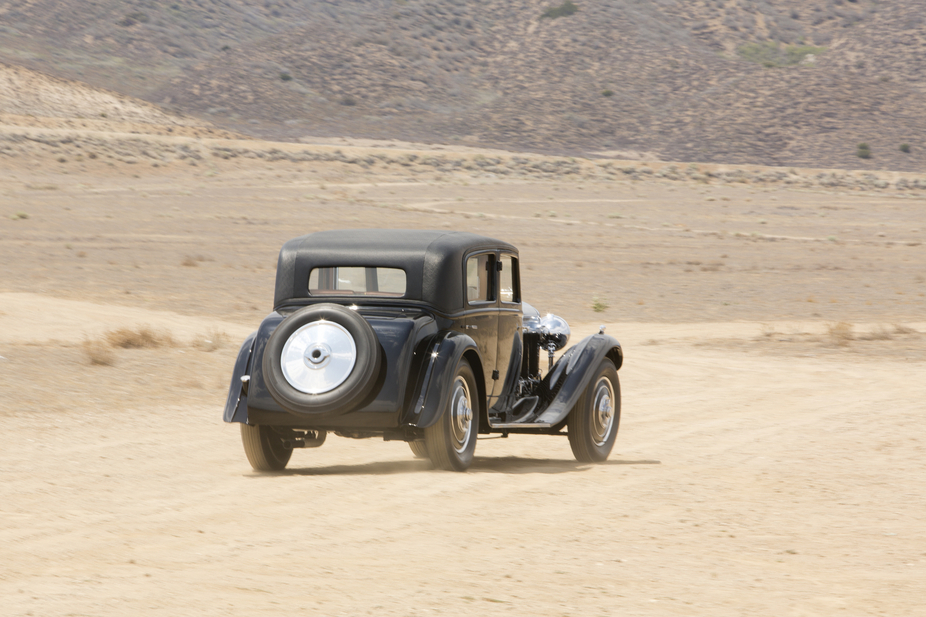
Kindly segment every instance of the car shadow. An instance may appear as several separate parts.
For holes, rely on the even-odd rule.
[[[526,458],[520,457],[477,457],[467,473],[498,473],[513,474],[540,473],[555,474],[585,471],[596,466],[631,465],[659,465],[662,461],[654,460],[625,460],[617,459],[595,464],[583,463],[571,460]],[[254,474],[253,478],[267,475],[284,476],[366,475],[383,475],[413,473],[436,471],[428,461],[422,460],[378,462],[355,465],[335,465],[322,467],[290,468],[278,472]]]

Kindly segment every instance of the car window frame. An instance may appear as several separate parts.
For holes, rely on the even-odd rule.
[[[463,269],[463,296],[467,307],[479,307],[496,306],[498,303],[498,274],[497,269],[498,259],[498,251],[493,249],[487,250],[478,250],[465,254],[462,265]],[[493,265],[486,270],[489,274],[489,280],[487,286],[489,293],[489,298],[485,300],[470,300],[468,292],[468,263],[471,258],[483,256],[482,255],[489,256]]]
[[[509,251],[499,251],[496,260],[497,285],[498,289],[497,294],[499,301],[501,305],[521,305],[520,272],[519,255]],[[498,268],[504,264],[503,259],[506,256],[510,258],[511,263],[515,264],[512,277],[513,295],[514,299],[511,302],[503,300],[501,290],[501,274],[502,270]]]

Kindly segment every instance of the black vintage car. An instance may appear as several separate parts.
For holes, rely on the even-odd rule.
[[[521,299],[518,250],[508,243],[466,232],[367,229],[319,232],[289,240],[281,250],[277,267],[274,309],[243,343],[236,362],[223,420],[240,423],[245,454],[256,471],[283,470],[295,449],[321,446],[328,432],[351,438],[380,437],[408,442],[414,455],[429,458],[437,468],[462,471],[470,467],[479,433],[567,435],[576,459],[587,462],[605,461],[614,445],[620,418],[620,390],[617,372],[623,359],[620,343],[602,331],[582,340],[553,361],[554,353],[567,345],[570,331],[565,321],[551,314],[544,317]]]

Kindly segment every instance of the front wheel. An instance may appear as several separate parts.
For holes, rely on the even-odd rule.
[[[575,457],[579,462],[601,462],[607,459],[613,447],[618,431],[620,419],[620,387],[616,367],[610,359],[604,358],[599,365],[594,377],[569,414],[568,423],[568,439]]]
[[[469,364],[465,359],[461,359],[457,367],[450,391],[450,397],[447,407],[436,424],[425,429],[425,442],[430,459],[436,468],[454,471],[465,471],[472,463],[477,438],[479,418],[479,407],[477,401],[478,392],[473,372]]]
[[[241,428],[242,441],[247,459],[255,471],[278,471],[285,468],[292,455],[292,449],[285,446],[283,440],[271,427],[263,425],[249,425],[242,423]]]

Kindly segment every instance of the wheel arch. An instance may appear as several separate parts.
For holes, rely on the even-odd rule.
[[[478,352],[478,347],[470,336],[456,332],[448,332],[434,343],[423,381],[415,398],[415,407],[411,411],[411,424],[419,428],[426,428],[436,423],[445,409],[457,365],[462,358],[466,357],[476,377],[478,390],[480,388],[481,366],[481,359]],[[486,403],[480,402],[480,415]],[[480,390],[480,399],[484,398]]]

